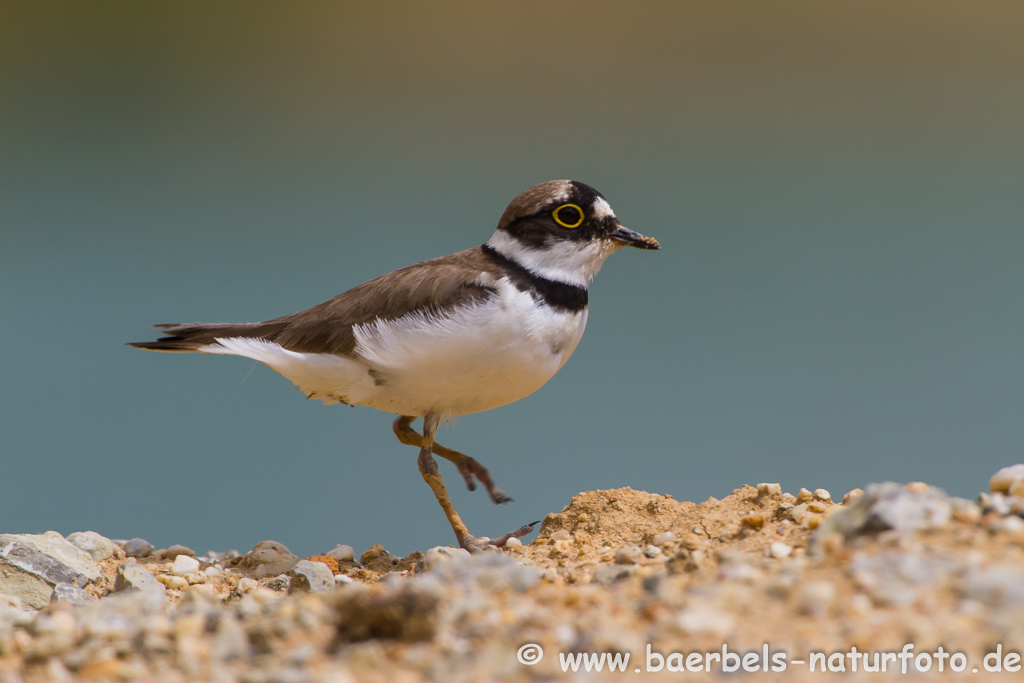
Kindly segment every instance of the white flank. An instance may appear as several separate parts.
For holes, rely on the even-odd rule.
[[[498,229],[488,241],[487,245],[536,274],[546,279],[580,286],[587,287],[607,257],[624,245],[620,243],[602,239],[586,241],[562,240],[555,241],[547,249],[537,249],[525,245],[508,233]]]
[[[217,339],[217,343],[197,349],[201,352],[247,357],[265,364],[289,379],[310,398],[321,399],[326,405],[344,401],[353,405],[358,404],[376,388],[368,366],[359,360],[333,354],[296,352],[283,348],[277,343],[262,339],[234,337]]]
[[[537,390],[561,368],[575,350],[586,326],[587,310],[572,313],[537,305],[529,293],[519,291],[503,277],[497,284],[499,293],[488,301],[458,307],[442,315],[427,316],[417,311],[397,319],[355,326],[357,345],[354,358],[320,353],[297,353],[265,339],[225,338],[198,350],[202,352],[244,356],[264,363],[296,384],[303,392],[328,404],[344,401],[352,405],[365,405],[396,414],[419,416],[436,411],[446,418],[489,410],[515,401]]]

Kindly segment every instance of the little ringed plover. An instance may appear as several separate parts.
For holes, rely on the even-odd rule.
[[[608,256],[624,246],[659,250],[659,243],[622,226],[603,195],[581,182],[558,180],[535,185],[515,197],[501,216],[495,232],[484,245],[403,268],[366,282],[307,310],[258,323],[201,323],[156,325],[166,335],[155,341],[129,344],[147,350],[244,356],[263,363],[292,381],[308,397],[332,404],[364,405],[398,415],[392,428],[402,443],[419,447],[418,468],[440,503],[461,547],[474,550],[487,543],[502,545],[510,538],[528,534],[536,522],[492,540],[472,536],[452,505],[432,455],[436,454],[454,463],[471,491],[479,481],[496,504],[512,500],[495,485],[487,469],[472,457],[444,447],[433,439],[442,420],[500,407],[531,394],[555,375],[573,353],[584,331],[588,315],[588,285]],[[423,435],[410,426],[414,418],[423,418]]]

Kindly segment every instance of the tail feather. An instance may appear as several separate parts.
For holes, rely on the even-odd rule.
[[[216,343],[217,338],[239,337],[271,339],[283,327],[282,323],[270,322],[266,323],[202,323],[180,324],[161,324],[153,326],[166,334],[155,341],[128,343],[127,345],[145,350],[169,352],[195,352],[206,346]]]

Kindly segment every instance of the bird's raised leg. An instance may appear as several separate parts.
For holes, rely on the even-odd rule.
[[[432,453],[448,460],[457,466],[459,472],[464,478],[467,488],[471,491],[476,491],[476,482],[474,478],[483,485],[492,501],[496,504],[512,502],[512,498],[496,486],[487,468],[473,458],[462,453],[445,447],[434,441],[432,449]],[[410,426],[415,417],[401,416],[393,422],[393,430],[401,443],[418,447],[422,447],[423,437]]]
[[[434,412],[424,417],[424,433],[420,439],[420,451],[417,461],[419,470],[423,478],[430,487],[442,508],[456,536],[459,546],[472,552],[480,550],[485,545],[503,546],[510,538],[523,536],[531,532],[537,522],[523,526],[496,539],[478,539],[471,535],[452,504],[432,454],[432,450],[434,446],[433,439],[440,422],[440,416]],[[399,418],[395,423],[395,432],[399,432],[399,422],[405,418]],[[405,424],[406,428],[413,418],[409,418]]]

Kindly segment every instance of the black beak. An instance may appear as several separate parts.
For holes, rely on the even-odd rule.
[[[609,235],[609,238],[624,245],[647,250],[659,250],[660,246],[656,239],[642,235],[623,226],[619,225],[616,230]]]

